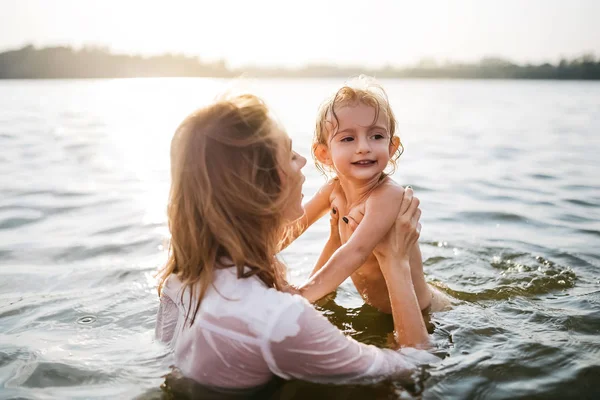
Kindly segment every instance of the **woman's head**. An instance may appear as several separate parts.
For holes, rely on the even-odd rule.
[[[258,98],[251,94],[221,99],[189,115],[176,130],[171,145],[171,186],[168,209],[168,219],[171,236],[169,260],[163,270],[161,284],[172,272],[194,292],[199,281],[198,305],[213,276],[213,268],[223,258],[237,267],[239,277],[257,276],[269,286],[278,288],[281,284],[280,277],[275,270],[275,255],[287,224],[302,215],[301,201],[302,159],[291,150],[291,141],[272,116],[267,106]]]
[[[358,147],[360,129],[364,130],[364,135],[371,135],[375,133],[385,136],[387,147],[386,165],[381,165],[380,169],[390,166],[395,169],[397,160],[403,152],[403,148],[399,138],[396,134],[396,121],[385,90],[372,78],[362,75],[349,81],[341,88],[326,100],[320,107],[317,117],[315,133],[313,141],[312,152],[317,168],[324,173],[332,172],[336,173],[340,172],[336,166],[334,157],[336,153],[332,146],[338,145],[339,137],[337,141],[332,140],[344,129],[354,131],[354,137],[348,139],[353,142],[354,149],[351,151],[362,151]],[[341,155],[349,153],[342,151],[337,153]]]

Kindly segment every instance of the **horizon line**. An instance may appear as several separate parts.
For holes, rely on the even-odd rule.
[[[403,64],[388,62],[383,62],[376,66],[368,66],[364,64],[354,64],[345,62],[323,61],[304,62],[295,66],[282,64],[239,64],[235,68],[227,58],[207,59],[198,54],[173,51],[153,52],[148,53],[116,50],[107,45],[89,43],[80,45],[66,44],[55,44],[37,45],[33,43],[26,43],[19,46],[0,48],[0,54],[22,50],[31,47],[35,50],[44,50],[62,48],[67,48],[77,52],[89,50],[101,51],[114,56],[124,56],[139,57],[144,59],[165,56],[175,56],[194,59],[200,62],[211,64],[224,63],[228,69],[238,70],[246,68],[299,70],[312,67],[364,68],[373,69],[382,69],[391,68],[395,69],[428,68],[434,69],[439,67],[480,65],[486,61],[495,61],[519,66],[540,65],[558,63],[563,60],[569,61],[586,59],[600,62],[594,51],[581,51],[572,56],[559,55],[555,57],[553,61],[546,60],[542,61],[517,61],[506,56],[495,54],[484,55],[472,61],[449,59],[439,59],[434,56],[424,56],[412,64],[407,63]]]

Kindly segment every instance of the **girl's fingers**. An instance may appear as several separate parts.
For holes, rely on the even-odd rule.
[[[353,232],[357,229],[358,225],[358,223],[353,217],[349,216],[348,217],[344,217],[344,222],[346,222],[352,232]]]
[[[335,224],[337,226],[339,218],[339,214],[336,208],[334,206],[330,211],[330,224],[333,225]]]
[[[332,208],[329,214],[330,214],[330,218],[331,234],[335,236],[339,236],[339,227],[338,223],[339,217],[339,213],[336,208]]]

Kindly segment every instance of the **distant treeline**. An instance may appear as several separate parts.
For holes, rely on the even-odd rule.
[[[431,60],[425,60],[413,67],[398,68],[388,67],[367,70],[360,67],[340,67],[333,65],[311,65],[297,69],[250,67],[234,69],[228,68],[224,61],[212,62],[203,62],[199,58],[178,54],[169,54],[147,57],[134,55],[114,54],[104,47],[85,47],[79,50],[68,47],[53,47],[37,49],[31,45],[20,49],[0,53],[0,79],[111,78],[142,77],[233,77],[243,75],[258,77],[346,77],[363,73],[373,75],[379,78],[462,78],[485,79],[551,79],[596,80],[600,79],[600,60],[591,55],[586,55],[570,60],[563,59],[558,64],[519,65],[500,58],[487,58],[475,64],[451,63],[438,64]]]

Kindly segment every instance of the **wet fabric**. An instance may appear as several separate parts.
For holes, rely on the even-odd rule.
[[[207,291],[192,325],[186,319],[187,309],[195,307],[196,301],[174,275],[166,281],[161,295],[156,327],[156,337],[170,346],[174,354],[175,365],[184,375],[202,384],[224,388],[250,388],[266,384],[275,375],[285,379],[298,379],[321,383],[367,383],[390,377],[408,376],[418,364],[439,360],[425,351],[408,348],[398,351],[362,344],[346,336],[317,311],[301,296],[280,292],[266,286],[256,277],[238,279],[234,268],[216,269],[214,283]]]

